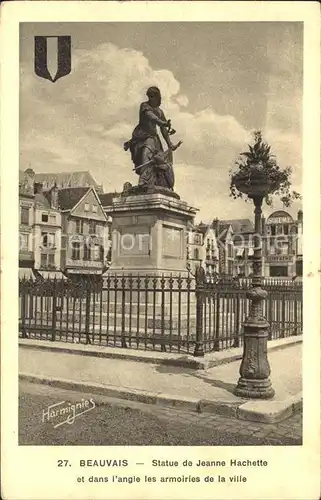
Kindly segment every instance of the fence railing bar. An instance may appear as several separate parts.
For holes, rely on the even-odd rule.
[[[192,345],[197,346],[197,339],[201,337],[203,351],[207,352],[241,346],[243,342],[243,323],[249,312],[249,301],[246,296],[247,285],[205,283],[200,287],[193,279],[177,276],[171,280],[169,276],[158,277],[117,275],[112,277],[108,276],[103,284],[96,284],[90,281],[83,281],[79,284],[47,279],[37,283],[24,281],[19,283],[19,334],[23,337],[27,335],[31,338],[43,338],[53,340],[88,342],[118,346],[132,345],[132,341],[135,337],[134,347],[148,349],[160,349],[179,353],[182,350],[189,352]],[[302,333],[302,286],[282,286],[271,281],[268,286],[268,296],[263,305],[263,313],[270,323],[269,339],[286,337]],[[197,328],[197,293],[202,299],[202,333]]]

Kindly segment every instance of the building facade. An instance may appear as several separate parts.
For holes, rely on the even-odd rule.
[[[296,276],[302,278],[303,276],[303,211],[299,209],[297,216],[297,231],[296,252]]]
[[[194,274],[197,267],[204,264],[203,259],[203,235],[195,226],[188,231],[187,236],[187,254],[186,252],[187,260],[187,268]]]
[[[103,209],[107,219],[107,228],[108,240],[106,245],[105,268],[107,269],[111,266],[112,258],[112,217],[107,213],[108,207],[111,207],[113,198],[118,197],[120,193],[114,192],[108,193],[99,193],[99,198]]]
[[[215,232],[212,224],[206,224],[202,222],[201,223],[190,228],[187,237],[187,254],[188,268],[194,273],[197,267],[200,265],[204,268],[209,279],[218,273],[218,249]]]
[[[34,223],[34,206],[35,202],[34,185],[34,172],[32,169],[28,169],[19,175],[19,278],[32,278],[35,260],[34,253],[33,229]]]
[[[302,248],[303,226],[303,214],[301,210],[298,214],[298,219],[294,220],[290,214],[282,210],[279,210],[272,213],[263,223],[262,231],[263,233],[263,264],[264,274],[266,277],[289,278],[293,278],[297,276],[302,276]]]
[[[212,226],[214,230],[216,238],[216,242],[218,251],[218,265],[217,270],[219,274],[224,275],[230,275],[234,274],[234,260],[233,230],[232,225],[227,221],[216,219],[213,220]]]
[[[61,265],[64,272],[71,279],[88,276],[99,278],[104,273],[108,250],[108,221],[95,188],[68,188],[59,190],[58,195],[59,204],[62,216],[62,234],[61,257]]]
[[[230,224],[232,228],[232,233],[234,257],[234,263],[233,274],[242,277],[246,277],[251,276],[253,269],[254,242],[253,238],[254,226],[251,220],[247,219],[233,219],[222,221],[226,224]]]
[[[19,172],[19,207],[20,211],[19,230],[19,278],[62,277],[78,278],[76,276],[101,276],[111,259],[110,234],[111,219],[106,216],[99,196],[103,196],[105,203],[114,193],[104,194],[92,186],[86,186],[94,182],[88,172],[78,172],[70,174],[37,174],[31,169]],[[80,182],[83,186],[63,188],[64,184],[77,186]]]
[[[61,215],[58,204],[58,188],[54,186],[50,191],[44,192],[42,184],[35,182],[34,226],[33,232],[34,236],[34,243],[35,271],[43,277],[62,278],[61,267],[61,242],[62,222]]]

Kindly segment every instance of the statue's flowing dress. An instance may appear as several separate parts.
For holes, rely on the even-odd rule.
[[[163,111],[159,108],[154,108],[147,102],[143,102],[140,107],[139,118],[139,122],[133,131],[131,140],[124,144],[130,149],[132,160],[135,166],[136,170],[140,177],[139,182],[139,186],[151,186],[155,185],[173,189],[174,183],[174,174],[172,166],[172,151],[167,151],[164,156],[164,164],[158,165],[154,163],[137,169],[137,168],[150,160],[158,153],[165,153],[157,131],[156,124],[151,118],[153,114],[159,119],[166,121]]]

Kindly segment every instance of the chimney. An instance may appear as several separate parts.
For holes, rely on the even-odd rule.
[[[56,209],[58,209],[59,202],[58,201],[58,188],[56,184],[56,182],[52,188],[51,188],[50,192],[50,196],[51,208]]]
[[[303,222],[303,211],[301,210],[299,210],[297,214],[297,218],[299,222]]]
[[[22,188],[25,193],[34,195],[34,187],[35,173],[31,168],[27,168],[29,169],[26,169],[23,175],[23,184]]]
[[[219,220],[218,218],[214,218],[212,223],[212,227],[214,230],[215,236],[218,237],[219,231]]]

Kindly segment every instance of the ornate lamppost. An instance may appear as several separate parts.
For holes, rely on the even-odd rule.
[[[239,189],[249,195],[253,200],[255,208],[255,225],[254,246],[253,267],[252,288],[247,292],[247,296],[251,301],[250,312],[244,323],[244,347],[243,356],[240,368],[240,377],[237,386],[235,390],[235,394],[242,397],[252,398],[269,399],[273,397],[275,393],[270,380],[270,367],[267,355],[267,347],[269,324],[263,314],[263,303],[268,294],[262,287],[262,263],[261,224],[262,204],[264,196],[261,191],[269,189],[269,183],[264,183],[266,179],[261,178],[261,186],[257,185],[256,189],[252,189],[250,194],[246,186],[239,184]]]
[[[292,200],[300,197],[299,193],[290,192],[290,182],[291,168],[282,169],[277,165],[274,155],[270,155],[270,147],[263,142],[261,132],[254,132],[254,146],[249,146],[249,151],[241,154],[242,159],[236,163],[238,170],[231,174],[231,196],[235,198],[241,198],[245,195],[254,202],[255,224],[253,270],[251,289],[246,293],[251,302],[249,314],[244,323],[244,340],[243,355],[240,370],[240,377],[234,392],[238,396],[248,398],[271,399],[275,393],[270,380],[270,367],[267,354],[267,347],[269,323],[263,315],[263,305],[268,293],[263,289],[262,270],[262,205],[264,198],[269,204],[269,194],[281,194],[281,200],[285,205],[289,206]]]

